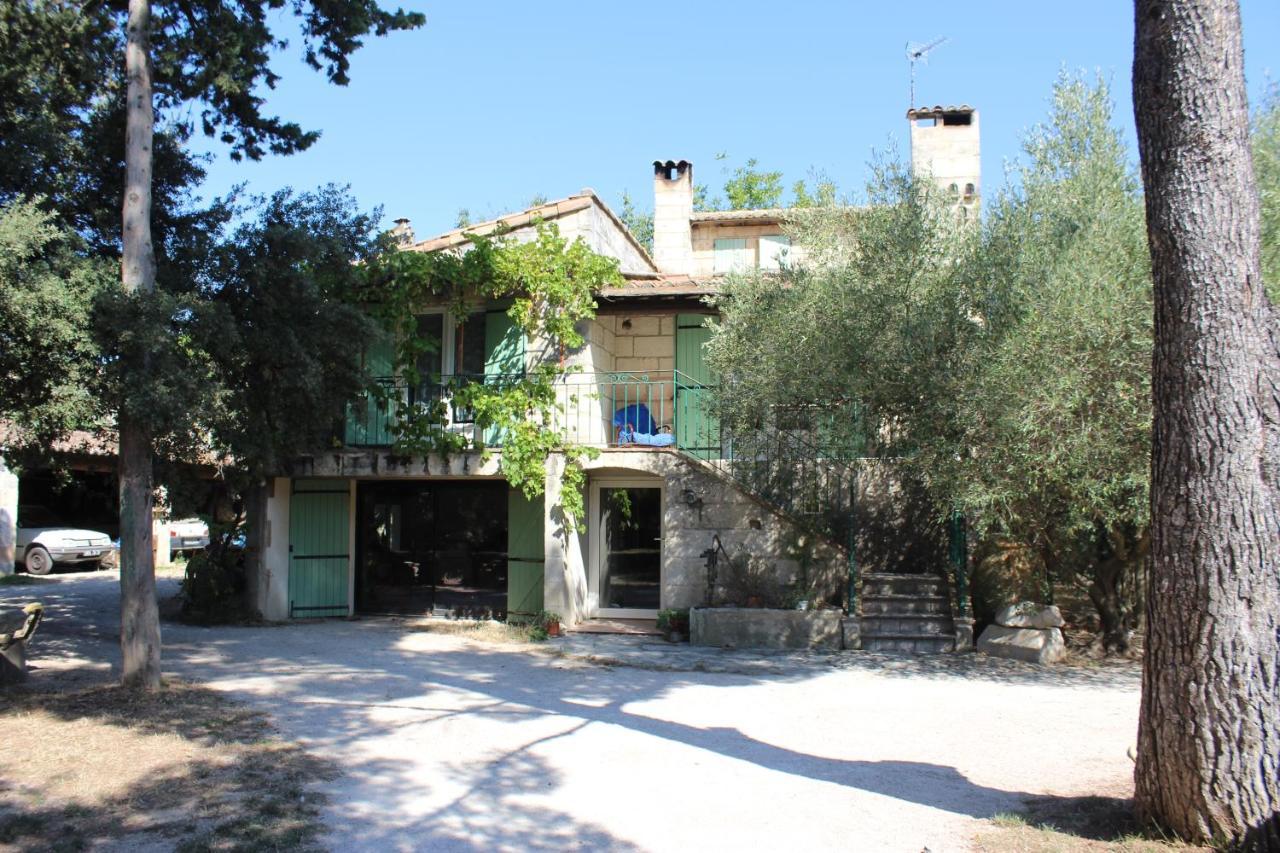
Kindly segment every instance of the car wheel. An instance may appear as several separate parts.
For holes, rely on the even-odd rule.
[[[41,576],[49,574],[53,570],[54,563],[47,550],[38,546],[33,546],[27,550],[24,561],[28,574]]]

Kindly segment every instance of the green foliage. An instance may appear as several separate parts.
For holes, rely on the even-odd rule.
[[[243,550],[230,545],[235,533],[230,529],[213,529],[211,546],[196,553],[187,561],[181,586],[182,613],[186,619],[202,624],[214,624],[241,621],[248,617],[244,600],[246,580]]]
[[[698,211],[759,209],[779,206],[783,192],[782,173],[778,171],[768,172],[759,169],[757,159],[749,158],[746,163],[728,172],[723,188],[726,198],[709,197],[706,185],[699,185],[694,188],[694,209]],[[729,159],[727,154],[721,152],[715,156],[718,161]]]
[[[16,202],[0,207],[0,419],[16,431],[6,435],[3,454],[11,458],[20,449],[35,451],[72,429],[93,428],[105,414],[100,385],[100,359],[93,333],[93,306],[113,286],[116,272],[108,262],[83,256],[83,241],[58,225],[57,216],[42,209],[42,200]]]
[[[1252,130],[1252,140],[1255,176],[1261,202],[1262,272],[1267,292],[1273,305],[1280,305],[1280,87],[1272,86],[1262,106],[1255,113]]]
[[[234,454],[239,472],[254,479],[286,469],[290,461],[329,443],[333,418],[366,385],[359,346],[333,343],[368,340],[378,334],[378,326],[355,301],[365,290],[365,268],[355,262],[374,252],[375,219],[359,211],[345,189],[330,186],[313,193],[279,192],[260,202],[254,218],[245,221],[211,249],[199,280],[199,295],[179,336],[195,356],[185,381],[204,385],[204,399],[216,401],[202,420],[218,451]]]
[[[770,208],[779,206],[783,191],[781,171],[764,172],[758,169],[758,161],[751,157],[744,165],[736,168],[724,186],[729,210]]]
[[[152,298],[128,297],[109,287],[86,298],[86,272],[69,272],[78,257],[115,257],[119,251],[125,116],[123,67],[125,4],[71,4],[58,0],[25,0],[0,7],[0,205],[40,194],[39,209],[53,211],[84,240],[62,239],[56,251],[30,257],[31,276],[42,263],[67,283],[62,292],[51,284],[33,304],[30,285],[1,296],[26,319],[5,326],[18,331],[37,321],[43,327],[40,358],[16,338],[3,355],[22,365],[6,375],[25,378],[15,421],[20,430],[50,433],[97,424],[96,416],[125,408],[154,426],[160,457],[191,459],[194,453],[229,451],[254,471],[287,459],[294,447],[328,430],[338,396],[349,396],[357,354],[332,342],[355,339],[366,328],[337,283],[362,274],[350,264],[363,255],[337,234],[356,217],[350,210],[340,213],[331,193],[239,207],[233,198],[200,208],[192,190],[204,176],[202,161],[183,147],[197,127],[230,147],[234,158],[303,150],[318,135],[265,113],[259,85],[277,82],[268,60],[282,44],[271,28],[280,20],[272,0],[215,0],[194,4],[155,0],[151,3],[157,134],[152,148],[153,222],[158,289]],[[323,4],[304,1],[288,7],[302,21],[305,62],[339,85],[346,84],[350,56],[364,36],[417,27],[422,15],[385,11],[372,0],[346,0]],[[44,364],[62,377],[38,407],[34,403]],[[227,223],[256,213],[255,207],[276,209],[234,233]],[[118,264],[101,266],[104,282],[119,276]],[[121,363],[145,363],[146,371],[122,372]],[[85,358],[91,352],[92,371],[68,366]],[[92,390],[91,406],[78,389]],[[60,334],[74,324],[79,336]]]
[[[670,608],[657,611],[656,629],[665,634],[678,632],[688,637],[689,625],[689,608]]]
[[[553,223],[538,223],[536,239],[528,242],[509,242],[493,253],[494,262],[487,295],[491,298],[515,297],[508,314],[530,338],[541,338],[558,344],[562,350],[581,347],[585,340],[577,328],[579,322],[595,316],[594,292],[605,287],[620,285],[622,281],[617,260],[594,252],[579,238],[570,243],[559,235],[558,227]]]
[[[619,218],[637,240],[648,252],[653,252],[653,235],[654,221],[653,214],[637,210],[628,192],[624,191],[622,197]]]
[[[731,171],[725,169],[724,197],[710,195],[707,184],[695,185],[693,203],[695,211],[735,210],[776,208],[781,206],[784,192],[782,171],[760,171],[757,159],[752,158]],[[837,185],[823,172],[811,170],[809,179],[812,183],[812,189],[806,180],[795,181],[792,185],[792,208],[831,207],[838,202]],[[625,192],[623,197],[624,211],[623,221],[632,226],[625,214],[631,202]],[[648,230],[643,232],[652,237],[652,215],[648,219]],[[722,152],[716,155],[716,161],[728,160],[728,155]]]
[[[1022,540],[1053,551],[1068,550],[1070,540],[1098,529],[1146,528],[1148,511],[1152,321],[1150,269],[1139,184],[1128,163],[1121,136],[1111,123],[1111,100],[1105,86],[1065,77],[1056,86],[1051,124],[1034,129],[1026,143],[1027,165],[1021,168],[1019,187],[997,200],[984,233],[982,251],[972,256],[969,270],[985,303],[986,332],[965,356],[963,394],[956,411],[958,463],[947,466],[939,454],[924,454],[937,482],[979,526],[995,524],[1019,532]]]
[[[798,208],[823,207],[831,207],[838,203],[837,186],[830,178],[819,173],[812,176],[814,184],[812,192],[804,180],[796,181],[792,187],[793,202],[792,206]]]
[[[1031,547],[1059,579],[1078,573],[1086,584],[1100,582],[1102,567],[1121,553],[1131,569],[1143,556],[1147,518],[1150,431],[1151,285],[1141,202],[1104,85],[1063,77],[1055,89],[1052,119],[1027,136],[1025,163],[979,227],[962,220],[952,201],[896,163],[876,163],[864,209],[810,207],[793,212],[793,237],[808,253],[809,262],[778,277],[739,275],[729,285],[708,357],[721,375],[742,378],[717,392],[722,421],[731,428],[768,423],[778,407],[852,401],[877,425],[875,455],[897,457],[925,483],[939,518],[958,507],[978,535],[1000,534]]]
[[[538,222],[533,240],[521,242],[505,236],[470,235],[470,249],[462,254],[396,251],[392,246],[371,259],[366,297],[377,301],[377,313],[396,342],[395,372],[412,384],[441,377],[420,377],[417,357],[433,344],[417,335],[416,315],[421,307],[446,303],[456,315],[464,315],[475,302],[511,301],[507,312],[526,339],[542,341],[561,354],[584,345],[579,323],[595,316],[594,292],[622,282],[616,260],[592,252],[582,240],[566,241],[554,223]],[[444,428],[448,414],[444,404],[410,407],[395,423],[397,451],[407,454],[452,453],[475,448],[487,453],[483,436],[497,432],[502,438],[501,470],[509,483],[532,499],[544,493],[548,455],[559,452],[566,455],[560,507],[581,528],[585,514],[581,461],[595,451],[566,444],[554,421],[558,408],[554,383],[561,370],[555,362],[536,365],[519,378],[460,384],[451,389],[455,405],[475,413],[475,440]]]

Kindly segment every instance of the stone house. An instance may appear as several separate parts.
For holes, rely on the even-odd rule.
[[[561,457],[548,460],[544,497],[531,502],[502,479],[499,448],[488,460],[475,453],[404,458],[393,452],[387,402],[359,401],[349,408],[339,445],[298,461],[291,477],[274,477],[251,507],[252,597],[265,618],[274,620],[368,613],[529,613],[555,610],[569,626],[593,619],[653,618],[659,609],[700,605],[708,599],[709,567],[749,554],[782,582],[802,581],[830,604],[845,601],[849,557],[844,544],[816,534],[795,514],[729,476],[722,462],[731,454],[706,403],[706,387],[715,381],[703,360],[709,295],[728,271],[757,267],[767,271],[797,257],[784,230],[785,210],[694,211],[693,165],[684,160],[654,162],[654,246],[651,254],[592,190],[416,242],[403,219],[396,225],[410,251],[454,251],[466,246],[466,233],[506,232],[516,240],[530,237],[537,221],[555,222],[562,236],[617,259],[625,283],[597,294],[598,309],[557,388],[565,437],[600,450],[588,463],[585,531],[566,523],[559,510]],[[462,317],[441,306],[423,305],[416,328],[438,345],[420,371],[436,377],[492,377],[522,372],[547,355],[538,341],[523,340],[500,306],[478,306]],[[928,164],[938,181],[959,186],[965,206],[978,203],[977,113],[968,107],[911,110],[913,161]],[[392,407],[448,400],[448,382],[414,388],[387,374]],[[477,428],[454,406],[447,429],[466,433]],[[635,436],[669,436],[649,445]]]

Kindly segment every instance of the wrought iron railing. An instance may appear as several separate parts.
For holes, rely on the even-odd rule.
[[[648,372],[566,373],[556,378],[552,387],[555,397],[553,424],[570,443],[600,447],[634,445],[671,446],[675,441],[661,438],[674,433],[676,420],[677,384],[673,370]],[[378,377],[375,388],[348,406],[344,428],[344,444],[355,447],[389,447],[395,443],[399,424],[414,410],[430,412],[440,429],[462,434],[474,440],[478,428],[474,413],[459,402],[458,390],[470,384],[502,385],[522,380],[522,375],[456,375],[414,386],[394,377]],[[484,444],[501,446],[501,435],[489,434]]]
[[[353,447],[390,447],[395,443],[401,423],[412,413],[426,413],[431,415],[427,422],[435,421],[432,428],[462,434],[470,439],[476,438],[475,414],[458,401],[458,391],[465,386],[477,383],[492,385],[510,384],[524,378],[518,374],[454,375],[435,380],[412,384],[396,377],[376,377],[374,388],[349,405],[345,417],[343,440],[345,445]]]

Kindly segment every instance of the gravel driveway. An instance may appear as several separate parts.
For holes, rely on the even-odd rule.
[[[416,631],[392,620],[334,621],[276,627],[220,628],[164,625],[166,672],[198,680],[271,710],[282,733],[339,764],[345,774],[322,787],[329,796],[327,845],[336,850],[755,850],[953,851],[966,849],[980,819],[1020,809],[1028,795],[1128,795],[1139,698],[1138,669],[1052,670],[967,656],[907,658],[861,654],[790,656],[760,672],[751,670],[757,659],[742,653],[744,673],[695,671],[697,653],[683,652],[689,672],[597,665],[572,654],[560,656]],[[62,576],[40,587],[0,587],[0,603],[39,597],[50,609],[36,644],[34,677],[54,677],[62,667],[117,665],[118,589],[114,573]],[[177,582],[161,580],[161,594],[173,594]],[[626,660],[627,640],[609,640]]]

